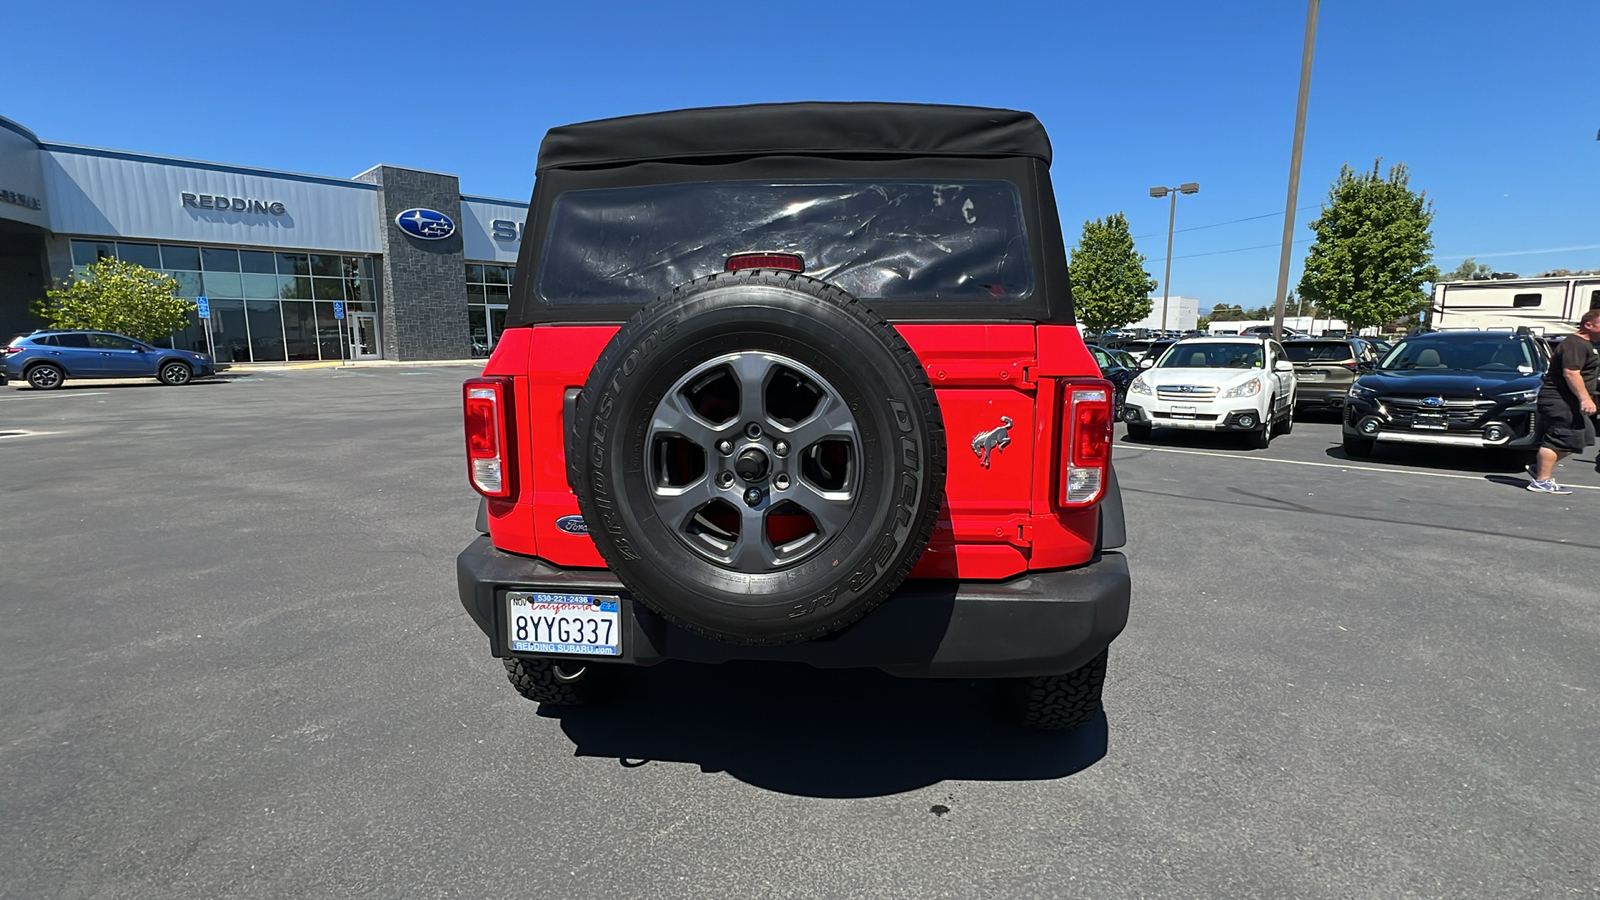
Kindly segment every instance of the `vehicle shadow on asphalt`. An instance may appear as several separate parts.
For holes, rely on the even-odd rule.
[[[699,764],[703,772],[723,772],[756,787],[787,794],[832,798],[883,796],[917,789],[949,780],[1010,781],[1056,779],[1080,772],[1106,756],[1108,735],[1105,716],[1072,733],[1025,732],[1001,718],[995,684],[985,681],[901,679],[873,670],[818,670],[800,664],[743,662],[709,665],[670,662],[646,669],[623,668],[617,698],[604,706],[567,708],[540,707],[540,715],[559,719],[578,756],[613,758],[629,768],[655,761]]]
[[[1497,473],[1514,473],[1522,471],[1523,466],[1507,451],[1420,445],[1397,445],[1380,443],[1369,456],[1351,456],[1339,444],[1328,448],[1324,453],[1331,459],[1356,465],[1392,466],[1474,474]]]

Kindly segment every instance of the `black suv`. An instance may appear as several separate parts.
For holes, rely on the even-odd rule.
[[[1538,439],[1535,416],[1536,401],[1547,362],[1533,335],[1524,333],[1474,331],[1425,333],[1403,339],[1371,373],[1359,377],[1349,389],[1343,423],[1343,448],[1349,456],[1369,456],[1377,441],[1504,449],[1531,456]]]

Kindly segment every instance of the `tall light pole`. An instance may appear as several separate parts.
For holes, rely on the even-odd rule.
[[[1278,276],[1273,329],[1273,338],[1281,341],[1287,289],[1295,212],[1297,204],[1300,171],[1319,5],[1319,0],[1309,0],[1306,30],[1304,40],[1296,119],[1292,146],[1291,163]]]
[[[1164,333],[1167,329],[1169,288],[1175,218],[1175,210],[1176,198],[1179,193],[1186,194],[1197,194],[1200,186],[1195,182],[1188,182],[1175,187],[1151,187],[1150,196],[1158,199],[1170,195],[1169,228],[1164,278],[1162,282],[1163,294],[1161,329]]]

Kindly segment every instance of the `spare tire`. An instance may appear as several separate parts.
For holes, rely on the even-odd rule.
[[[792,272],[753,269],[698,278],[643,308],[609,341],[588,377],[566,436],[569,479],[598,550],[633,595],[663,617],[696,633],[728,642],[770,644],[818,638],[856,621],[898,586],[924,550],[943,502],[946,459],[944,430],[934,391],[916,356],[896,330],[857,299],[825,282]]]

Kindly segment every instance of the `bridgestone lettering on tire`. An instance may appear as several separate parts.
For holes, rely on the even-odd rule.
[[[601,555],[634,596],[670,621],[710,638],[739,643],[783,643],[821,637],[856,621],[898,587],[925,548],[943,500],[946,453],[943,425],[932,387],[916,356],[894,328],[855,298],[824,282],[792,272],[747,270],[697,279],[645,307],[618,331],[591,370],[566,437],[569,480]]]

